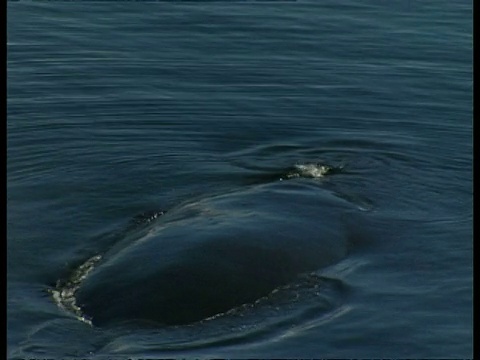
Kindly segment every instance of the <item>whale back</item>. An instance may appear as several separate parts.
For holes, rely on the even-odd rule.
[[[266,295],[278,287],[293,281],[300,274],[313,271],[333,263],[345,256],[348,247],[342,219],[348,207],[345,201],[322,189],[279,183],[275,185],[257,186],[241,191],[209,197],[174,208],[155,222],[145,234],[121,249],[105,255],[103,259],[82,283],[76,293],[76,303],[95,325],[107,325],[126,320],[139,320],[169,325],[195,322],[226,311],[243,304],[252,302]],[[121,281],[112,282],[120,272],[123,276]]]

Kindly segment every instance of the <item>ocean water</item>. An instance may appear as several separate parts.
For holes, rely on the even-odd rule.
[[[473,356],[472,75],[472,1],[363,1],[229,2],[211,2],[62,2],[20,1],[7,4],[7,355],[9,359],[43,358],[248,357],[357,357],[464,358]]]

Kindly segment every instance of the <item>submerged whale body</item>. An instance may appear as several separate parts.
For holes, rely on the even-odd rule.
[[[350,205],[327,191],[297,183],[278,182],[231,193],[214,196],[174,208],[156,220],[142,235],[121,248],[107,254],[83,280],[75,291],[75,302],[84,315],[96,326],[110,325],[124,321],[144,321],[167,325],[178,325],[196,322],[256,300],[267,295],[276,288],[294,281],[300,274],[313,271],[338,261],[347,254],[347,236],[342,221]]]

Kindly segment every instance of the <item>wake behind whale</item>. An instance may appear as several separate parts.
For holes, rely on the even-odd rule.
[[[348,249],[348,230],[343,221],[352,208],[351,204],[318,187],[311,187],[300,181],[290,181],[253,186],[243,190],[209,197],[173,208],[153,222],[139,237],[125,245],[90,259],[82,265],[57,293],[60,305],[97,326],[107,326],[126,321],[140,321],[162,325],[176,325],[193,323],[228,311],[244,304],[252,303],[278,288],[294,281],[302,274],[314,271],[339,261],[346,256]]]

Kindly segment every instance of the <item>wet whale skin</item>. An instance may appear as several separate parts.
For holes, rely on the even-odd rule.
[[[346,232],[342,220],[348,208],[344,202],[326,191],[279,183],[274,185],[256,187],[232,193],[210,197],[174,208],[156,221],[148,233],[112,253],[107,253],[104,259],[83,283],[76,293],[77,303],[96,326],[110,325],[128,320],[137,320],[166,325],[175,325],[192,323],[229,310],[243,304],[252,302],[268,294],[277,287],[293,281],[299,274],[316,270],[340,260],[347,254]]]

